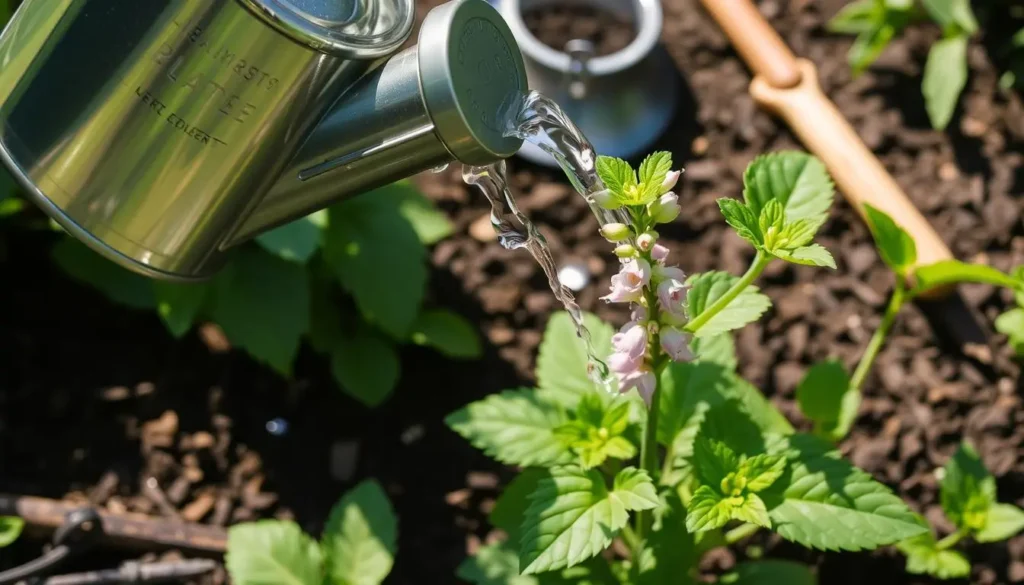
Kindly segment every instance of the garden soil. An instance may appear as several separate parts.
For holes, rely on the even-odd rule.
[[[455,168],[417,178],[426,195],[451,214],[457,233],[434,247],[429,303],[459,311],[479,326],[486,355],[477,362],[452,362],[419,347],[403,350],[402,382],[391,400],[375,411],[364,407],[335,388],[326,361],[304,349],[294,381],[286,381],[227,346],[215,327],[205,326],[175,342],[153,315],[119,307],[61,275],[46,259],[52,236],[35,232],[8,235],[0,304],[0,491],[88,502],[107,508],[221,525],[267,517],[293,518],[315,536],[336,497],[364,478],[377,478],[391,496],[400,520],[399,551],[389,584],[452,583],[458,562],[492,537],[485,515],[513,472],[486,459],[443,425],[444,415],[492,392],[533,383],[532,369],[544,325],[557,308],[539,269],[525,253],[501,250],[488,228],[486,202],[464,186]],[[927,49],[938,33],[930,27],[911,28],[867,73],[853,79],[844,59],[851,40],[827,34],[824,24],[842,2],[762,1],[759,7],[797,53],[816,62],[825,89],[959,258],[1007,269],[1024,262],[1021,191],[1024,187],[1024,105],[1018,95],[998,90],[1000,44],[1009,30],[992,30],[969,48],[971,75],[962,103],[947,132],[930,130],[918,85]],[[990,334],[993,318],[1013,304],[1010,296],[982,285],[961,288],[964,304],[990,335],[977,340],[949,322],[942,307],[909,307],[903,312],[865,387],[865,400],[854,431],[840,446],[853,461],[890,486],[944,532],[934,471],[945,463],[963,436],[974,441],[997,478],[1000,500],[1024,505],[1024,418],[1019,371],[1001,337]],[[752,255],[748,246],[726,229],[714,200],[740,194],[743,168],[760,152],[800,147],[788,130],[757,108],[745,91],[751,76],[696,0],[665,0],[664,46],[677,64],[683,89],[676,121],[658,146],[671,150],[686,172],[681,182],[682,217],[663,231],[676,263],[689,272],[717,269],[740,273]],[[834,356],[851,368],[877,325],[892,279],[875,254],[868,232],[840,197],[821,238],[840,264],[837,271],[775,264],[760,284],[775,305],[762,322],[743,329],[736,338],[741,371],[798,425],[805,426],[794,403],[794,387],[810,363]],[[538,223],[560,261],[582,263],[593,275],[592,285],[578,295],[582,306],[620,325],[626,315],[598,300],[616,266],[592,216],[558,172],[513,159],[511,177],[522,207]],[[903,560],[890,549],[871,553],[816,553],[764,536],[708,555],[701,572],[709,578],[760,552],[815,564],[823,585],[929,583],[903,572]],[[1024,583],[1024,535],[1004,543],[968,546],[974,584]],[[40,552],[45,540],[26,538],[0,553],[0,567],[25,560]],[[80,558],[68,570],[107,566],[139,554],[110,550]],[[538,30],[555,30],[564,24],[540,22]]]

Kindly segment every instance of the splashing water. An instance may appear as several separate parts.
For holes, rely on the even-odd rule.
[[[544,271],[554,295],[565,307],[588,354],[588,373],[597,384],[609,390],[617,386],[604,361],[596,355],[590,334],[583,321],[583,315],[570,289],[560,282],[557,269],[546,240],[527,216],[520,211],[508,186],[505,161],[485,166],[464,166],[463,180],[481,189],[491,206],[491,222],[498,235],[499,243],[507,249],[525,249],[533,256]],[[552,156],[563,170],[575,188],[584,198],[602,225],[613,222],[628,223],[629,219],[622,212],[604,209],[593,199],[593,194],[605,189],[596,171],[597,155],[589,141],[556,103],[536,92],[531,92],[510,103],[508,115],[509,125],[506,135],[520,138],[537,146]]]

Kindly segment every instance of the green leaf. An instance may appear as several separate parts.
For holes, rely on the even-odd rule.
[[[868,224],[882,259],[893,271],[902,274],[917,261],[916,245],[910,235],[894,222],[890,216],[869,204],[864,204],[865,213]]]
[[[833,269],[836,268],[835,260],[827,249],[818,244],[811,244],[811,245],[799,247],[792,250],[779,250],[773,253],[780,259],[797,264],[813,266],[826,267]]]
[[[973,283],[988,284],[1005,287],[1020,291],[1024,286],[1024,282],[987,265],[965,263],[955,260],[947,260],[917,268],[914,273],[915,283],[913,294],[918,294],[933,289],[959,283]]]
[[[481,343],[476,328],[467,319],[456,313],[445,310],[426,310],[421,313],[413,325],[411,339],[415,344],[433,347],[446,356],[453,358],[468,359],[475,359],[480,357],[482,353]]]
[[[710,337],[741,327],[758,319],[771,305],[771,299],[760,293],[756,286],[751,285],[746,288],[722,310],[700,327],[693,335],[700,337]],[[690,287],[687,295],[687,310],[692,321],[718,300],[740,279],[726,272],[712,271],[689,276],[687,283]]]
[[[399,378],[401,365],[394,344],[378,332],[363,325],[354,331],[338,338],[331,350],[331,368],[333,375],[344,391],[371,408],[384,402],[394,390]]]
[[[405,339],[419,314],[427,278],[426,251],[415,230],[399,210],[405,194],[394,189],[384,188],[342,202],[331,207],[329,211],[330,222],[325,235],[324,256],[344,288],[352,294],[362,314],[371,322],[377,324],[386,332],[397,339]]]
[[[657,151],[647,156],[642,162],[638,170],[639,182],[643,187],[645,196],[650,196],[659,197],[665,192],[661,189],[661,185],[670,171],[672,166],[672,158],[671,153],[664,151]]]
[[[759,216],[769,200],[774,199],[783,205],[785,212],[785,223],[806,220],[816,228],[824,223],[834,196],[834,186],[825,166],[816,158],[806,153],[793,151],[782,151],[757,157],[747,168],[744,175],[744,198],[753,213]]]
[[[697,476],[701,483],[712,486],[716,489],[730,473],[737,471],[740,462],[739,458],[728,446],[721,442],[699,437],[694,444],[694,452],[693,457]]]
[[[970,0],[922,0],[922,4],[931,18],[943,28],[947,36],[961,34],[969,36],[975,33],[978,29],[978,22],[971,8]]]
[[[939,40],[931,46],[925,67],[922,82],[922,92],[924,96],[926,109],[933,128],[944,131],[952,118],[961,93],[966,84],[968,74],[967,51],[969,39],[966,35]]]
[[[0,516],[0,548],[7,547],[17,540],[21,533],[24,527],[24,521],[21,517],[4,516]]]
[[[783,205],[781,201],[777,199],[770,199],[765,202],[761,209],[758,222],[758,226],[761,233],[764,234],[766,246],[768,246],[770,251],[775,248],[769,245],[769,239],[775,240],[780,236],[785,224],[785,213]]]
[[[538,353],[536,372],[540,394],[570,408],[575,408],[581,396],[598,389],[587,373],[588,357],[583,341],[578,337],[570,316],[565,312],[559,312],[550,317]],[[611,338],[614,332],[611,326],[592,314],[584,313],[583,321],[590,333],[593,346],[597,356],[603,358],[611,354]]]
[[[1011,346],[1016,355],[1020,356],[1024,354],[1024,308],[1018,307],[1002,314],[997,317],[994,323],[995,329],[1000,333],[1006,335]]]
[[[599,156],[596,165],[598,174],[605,187],[620,199],[625,195],[628,188],[637,186],[637,178],[632,168],[629,163],[621,159],[604,156]]]
[[[554,436],[553,430],[566,421],[566,415],[560,407],[544,400],[533,389],[508,390],[473,403],[447,417],[446,424],[488,455],[503,463],[525,466],[537,465],[544,466],[564,464],[572,460],[571,452]]]
[[[845,34],[857,34],[869,31],[884,19],[884,7],[879,8],[879,3],[874,0],[859,0],[847,4],[827,23],[827,27],[830,32]]]
[[[723,333],[715,336],[703,337],[694,337],[691,341],[690,348],[697,362],[704,363],[717,364],[730,371],[735,371],[737,364],[735,345],[731,334]]]
[[[399,200],[399,210],[402,215],[410,224],[422,243],[426,245],[432,245],[451,235],[454,228],[446,213],[441,211],[408,180],[403,180],[382,188],[394,193],[394,197]]]
[[[519,561],[517,553],[506,543],[487,545],[479,549],[475,556],[465,559],[458,567],[456,575],[459,579],[477,585],[539,585],[539,579],[533,575],[519,575]]]
[[[938,550],[936,538],[929,530],[927,533],[900,543],[896,546],[907,558],[906,571],[913,574],[926,574],[941,579],[954,579],[969,576],[971,568],[969,561],[959,552],[952,550]]]
[[[994,503],[989,509],[985,526],[974,535],[975,540],[982,543],[1006,540],[1014,536],[1024,529],[1024,510],[1010,504]]]
[[[282,259],[253,247],[246,247],[236,253],[231,263],[213,281],[214,293],[211,316],[222,329],[232,344],[243,348],[251,355],[285,376],[291,376],[293,362],[298,352],[302,336],[309,330],[309,294],[308,279],[303,266]]]
[[[813,365],[798,386],[796,390],[796,395],[800,408],[804,415],[815,423],[816,430],[831,439],[839,439],[846,434],[856,417],[859,404],[859,397],[856,390],[851,388],[850,379],[843,365],[837,360],[827,360]]]
[[[760,454],[741,461],[737,474],[746,479],[746,489],[755,493],[765,490],[773,484],[783,475],[786,465],[786,458],[776,455]]]
[[[788,460],[787,472],[768,490],[761,493],[776,531],[785,539],[819,550],[856,550],[870,549],[908,539],[926,531],[903,501],[887,488],[845,460],[827,443],[808,435],[796,435],[778,439],[769,446],[769,453],[784,455]]]
[[[517,542],[519,530],[525,513],[529,506],[529,496],[533,494],[541,480],[550,475],[546,469],[538,468],[527,468],[517,475],[502,491],[488,517],[489,521],[493,526],[506,532],[509,536],[510,541]]]
[[[721,577],[718,582],[724,585],[817,585],[817,579],[810,569],[805,565],[790,561],[772,559],[740,563],[733,571]]]
[[[881,54],[898,32],[898,28],[887,20],[875,24],[874,26],[858,34],[849,51],[847,58],[854,75],[858,75],[868,68]]]
[[[694,537],[686,530],[686,509],[676,491],[667,491],[664,495],[664,502],[653,511],[654,522],[636,567],[639,573],[633,580],[636,585],[692,585],[696,582],[693,577],[698,561],[698,552]]]
[[[343,496],[332,509],[324,529],[322,542],[327,574],[333,585],[379,585],[390,572],[393,566],[397,543],[397,520],[389,500],[378,483],[371,479],[362,482]]]
[[[737,234],[758,249],[763,248],[764,237],[760,227],[759,219],[749,207],[742,202],[729,198],[721,198],[716,201],[727,223],[736,230]]]
[[[197,284],[193,283],[183,284],[155,280],[152,284],[157,303],[157,311],[168,330],[175,338],[181,338],[190,330],[208,298],[211,288],[204,284]]]
[[[283,259],[305,264],[319,248],[321,243],[322,229],[317,221],[325,221],[324,211],[318,211],[319,216],[315,218],[311,216],[303,217],[258,236],[255,240],[267,251]]]
[[[608,491],[601,473],[595,470],[585,471],[576,467],[556,467],[551,470],[551,477],[543,478],[531,498],[531,504],[523,521],[521,537],[520,565],[522,574],[531,574],[574,566],[598,554],[610,545],[613,538],[628,521],[628,511],[653,508],[657,502],[650,502],[647,497],[654,489],[644,472],[624,470],[619,475],[629,472],[627,477],[617,483],[630,491]]]
[[[602,396],[593,391],[582,398],[577,408],[576,417],[556,428],[553,433],[563,444],[579,456],[580,464],[586,469],[600,466],[607,458],[630,459],[636,455],[636,447],[623,435],[630,423],[630,402],[622,399],[615,400],[606,408]]]
[[[686,526],[689,533],[697,533],[717,529],[726,525],[733,517],[733,513],[736,506],[733,502],[736,498],[726,498],[709,486],[703,485],[694,492],[687,507]]]
[[[628,510],[642,510],[653,509],[659,505],[658,496],[650,477],[646,471],[632,467],[628,467],[619,471],[616,475],[613,482],[613,490],[609,496],[613,499],[617,500]]]
[[[225,564],[233,583],[237,585],[322,585],[323,579],[320,548],[316,542],[302,531],[293,521],[262,520],[257,522],[239,524],[229,528]]]
[[[72,278],[95,288],[113,301],[137,309],[152,309],[157,305],[151,282],[147,278],[126,269],[107,259],[70,237],[66,237],[55,244],[52,251],[53,260]]]
[[[766,528],[771,528],[771,521],[764,502],[757,494],[749,493],[743,497],[743,502],[732,509],[731,514],[732,519],[752,524]]]
[[[956,452],[944,468],[944,473],[940,485],[941,504],[946,515],[957,527],[980,532],[986,525],[989,508],[996,502],[996,487],[995,480],[984,466],[976,451],[968,443],[962,443]]]
[[[787,249],[793,249],[808,245],[812,240],[817,231],[818,227],[812,221],[806,220],[797,220],[786,225],[781,233],[781,237],[785,239]]]

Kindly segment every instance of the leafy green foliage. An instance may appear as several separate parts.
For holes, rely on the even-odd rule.
[[[150,282],[144,277],[128,270],[102,257],[77,240],[66,238],[57,243],[52,250],[53,260],[69,275],[76,280],[92,286],[114,301],[136,309],[153,309],[157,303]]]
[[[946,128],[953,115],[960,95],[966,84],[968,74],[967,51],[969,37],[960,35],[938,41],[931,47],[925,67],[922,86],[926,109],[933,127],[942,130]]]
[[[325,211],[320,211],[311,215],[294,221],[257,236],[256,241],[266,250],[283,259],[304,264],[310,260],[320,247],[322,236],[322,229],[327,220]]]
[[[988,509],[986,525],[973,536],[976,540],[984,543],[1001,541],[1013,537],[1024,529],[1024,511],[1014,505],[995,503]]]
[[[587,373],[588,357],[586,350],[579,341],[572,321],[567,313],[559,312],[551,317],[546,327],[538,353],[536,373],[539,389],[539,394],[568,408],[575,408],[581,396],[598,389]],[[611,338],[614,332],[613,328],[592,314],[586,313],[582,320],[590,333],[596,355],[607,356],[611,351]]]
[[[533,390],[522,389],[506,391],[471,404],[447,417],[446,423],[475,446],[499,461],[509,464],[526,466],[535,465],[554,465],[568,463],[572,456],[568,449],[558,440],[554,431],[567,420],[566,414],[554,404],[546,401]]]
[[[817,585],[817,579],[808,567],[791,561],[775,560],[761,560],[738,564],[734,570],[720,578],[718,582],[724,585]]]
[[[460,315],[447,310],[424,310],[413,323],[411,339],[415,344],[430,346],[449,357],[463,359],[472,359],[479,358],[482,353],[480,339],[473,325],[466,319]]]
[[[909,234],[896,224],[888,214],[868,204],[864,204],[865,213],[867,222],[883,261],[897,274],[905,275],[910,268],[917,262],[916,244]]]
[[[691,343],[691,350],[697,362],[717,364],[730,371],[735,371],[737,363],[735,344],[730,333],[723,333],[715,336],[695,337]]]
[[[636,565],[633,580],[638,585],[663,585],[669,583],[681,585],[690,585],[696,582],[694,578],[698,557],[696,538],[686,528],[686,509],[677,493],[666,491],[660,504],[653,512],[654,520],[648,543]]]
[[[522,573],[530,574],[570,567],[596,555],[610,544],[613,537],[628,521],[628,511],[650,509],[659,505],[653,485],[645,472],[631,468],[624,469],[617,474],[613,490],[608,490],[603,477],[595,470],[585,471],[577,467],[554,467],[549,477],[542,479],[533,495],[523,522],[521,537],[520,565]]]
[[[379,585],[392,569],[396,549],[397,531],[397,521],[388,498],[377,482],[369,480],[360,484],[342,497],[332,510],[325,527],[322,539],[327,576],[335,585]]]
[[[522,523],[522,518],[529,506],[529,498],[536,490],[539,483],[542,479],[549,476],[549,472],[545,469],[539,468],[527,468],[514,478],[505,488],[497,500],[488,518],[493,526],[505,531],[513,542],[518,542],[518,533]]]
[[[323,578],[322,557],[318,544],[301,530],[298,525],[289,521],[263,520],[258,522],[235,525],[228,530],[228,548],[225,559],[225,564],[233,582],[239,585],[322,585]]]
[[[400,364],[396,350],[392,342],[379,332],[362,324],[358,329],[338,338],[332,347],[331,370],[336,381],[351,395],[369,407],[376,406],[384,402],[392,393],[398,381],[400,370]]]
[[[601,397],[594,391],[583,397],[577,406],[575,417],[556,428],[553,433],[564,445],[578,455],[580,464],[583,468],[588,469],[601,465],[606,459],[611,458],[624,460],[632,458],[637,452],[635,445],[624,435],[629,427],[631,404],[624,399],[619,399],[606,407]]]
[[[996,269],[986,265],[965,263],[955,260],[947,260],[917,268],[914,272],[915,285],[912,294],[920,294],[927,291],[959,283],[979,283],[1005,287],[1020,291],[1024,288],[1024,282],[1019,278],[1008,275]]]
[[[332,510],[324,530],[322,541],[318,543],[291,521],[268,520],[239,524],[230,528],[225,564],[233,582],[242,585],[380,585],[391,570],[396,547],[397,522],[387,497],[375,481],[368,479],[343,496]]]
[[[986,526],[988,511],[996,500],[996,487],[995,480],[987,470],[974,449],[968,443],[963,443],[945,467],[940,490],[942,507],[946,515],[957,527],[977,532]]]
[[[23,530],[25,522],[22,518],[18,517],[4,516],[0,516],[0,548],[8,546],[17,540]]]
[[[538,577],[531,575],[520,575],[518,554],[513,549],[504,544],[495,544],[482,547],[475,555],[464,560],[457,569],[456,576],[460,579],[476,585],[538,585]]]
[[[796,391],[797,400],[801,410],[805,416],[814,422],[816,434],[833,441],[841,439],[847,434],[856,417],[860,401],[859,391],[851,387],[850,379],[843,365],[834,359],[813,365],[798,385]]]
[[[691,532],[701,532],[722,527],[730,520],[738,520],[766,527],[771,526],[765,503],[757,494],[771,486],[783,473],[786,461],[783,457],[763,454],[749,457],[738,455],[723,443],[702,438],[695,443],[693,459],[697,477],[701,485],[693,495],[687,508],[687,529]]]
[[[784,455],[788,461],[787,471],[763,496],[775,530],[785,538],[811,548],[826,550],[862,550],[906,540],[926,531],[905,504],[886,487],[846,461],[826,443],[805,434],[778,439],[770,445],[769,453]]]
[[[596,165],[598,174],[610,194],[610,202],[605,207],[617,208],[622,206],[635,207],[647,205],[663,194],[662,184],[671,169],[672,162],[671,153],[660,151],[645,157],[636,174],[627,161],[612,157],[599,156]]]
[[[995,321],[994,324],[996,330],[1000,333],[1007,336],[1011,347],[1016,355],[1020,356],[1024,355],[1024,308],[1018,307],[1001,314]]]
[[[971,568],[970,563],[965,556],[954,550],[940,548],[933,534],[930,531],[915,538],[900,543],[896,546],[907,558],[906,568],[909,573],[918,574],[926,574],[941,579],[953,579],[969,576]]]
[[[771,305],[771,301],[754,286],[748,286],[722,310],[716,314],[693,333],[698,337],[709,337],[716,336],[741,327],[758,319]],[[712,271],[690,276],[686,281],[690,288],[687,294],[687,311],[692,321],[722,297],[740,279],[728,273],[717,271]]]

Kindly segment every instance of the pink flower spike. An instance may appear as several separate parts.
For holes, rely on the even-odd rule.
[[[630,316],[631,322],[636,322],[645,321],[647,318],[647,312],[646,308],[640,305],[633,306]]]
[[[622,331],[613,335],[611,342],[615,350],[624,354],[633,359],[641,358],[645,355],[647,344],[647,331],[645,327],[635,322],[632,322],[624,327]]]
[[[639,258],[632,258],[622,263],[619,273],[611,277],[611,293],[601,298],[607,302],[635,302],[640,300],[644,287],[650,283],[651,273],[651,267],[646,260]]]
[[[673,327],[666,327],[661,330],[660,341],[661,347],[672,360],[677,362],[693,360],[693,356],[689,348],[689,340],[687,335],[678,329]]]
[[[625,376],[639,369],[643,364],[643,356],[636,358],[631,358],[628,354],[617,352],[610,355],[608,359],[608,365],[610,370],[621,376]]]
[[[670,171],[666,176],[661,186],[661,191],[664,193],[669,191],[675,187],[679,178],[681,174],[681,171]]]
[[[658,288],[658,294],[659,302],[663,311],[672,323],[677,323],[686,318],[684,302],[685,303],[687,288],[682,281],[674,278],[670,278],[662,281]]]
[[[655,275],[659,280],[668,280],[673,279],[682,282],[686,281],[686,275],[682,270],[675,266],[659,266],[654,269]]]
[[[664,263],[668,256],[669,252],[668,248],[660,244],[655,243],[651,250],[651,258],[657,262]]]
[[[635,387],[647,406],[651,407],[651,401],[656,385],[656,379],[653,372],[644,370],[640,370],[626,375],[620,378],[620,393],[625,393]]]

